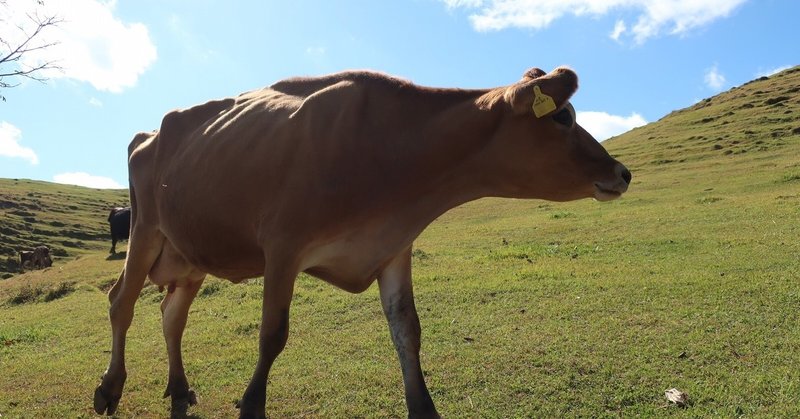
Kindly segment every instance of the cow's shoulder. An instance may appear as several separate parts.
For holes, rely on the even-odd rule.
[[[211,120],[215,119],[223,112],[233,107],[236,101],[232,98],[226,98],[224,99],[214,100],[185,109],[171,111],[164,116],[158,133],[161,141],[171,138],[181,138],[192,132],[200,127],[205,125]]]

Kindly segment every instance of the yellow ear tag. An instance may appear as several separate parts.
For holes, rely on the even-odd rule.
[[[539,85],[534,85],[534,92],[533,111],[537,118],[544,116],[557,109],[553,98],[541,92]]]

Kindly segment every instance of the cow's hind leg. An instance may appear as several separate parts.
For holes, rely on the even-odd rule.
[[[169,365],[168,382],[164,397],[171,396],[171,411],[173,417],[183,417],[190,406],[197,403],[196,394],[189,386],[182,362],[181,347],[182,336],[187,322],[189,308],[203,282],[202,276],[199,280],[189,282],[184,286],[177,287],[170,286],[161,306],[162,314],[162,325],[168,353]]]
[[[168,382],[164,397],[171,396],[171,411],[173,417],[184,417],[189,406],[196,404],[197,400],[194,391],[190,389],[185,373],[182,360],[181,347],[183,333],[187,322],[189,309],[202,284],[206,274],[199,271],[189,264],[168,240],[164,240],[160,255],[148,273],[152,282],[158,285],[167,287],[167,294],[161,304],[162,318],[162,327],[168,352],[169,366]]]
[[[284,348],[288,338],[289,324],[289,311],[297,270],[293,269],[271,269],[265,269],[262,315],[259,340],[259,356],[254,374],[241,400],[237,405],[240,410],[240,418],[265,418],[266,394],[267,382],[269,371],[274,361]]]
[[[142,289],[146,277],[152,265],[159,255],[164,239],[163,235],[156,229],[138,225],[132,234],[130,248],[125,264],[125,267],[118,280],[109,293],[111,304],[109,311],[112,333],[112,350],[110,363],[103,377],[100,385],[96,388],[94,396],[94,409],[99,414],[112,414],[116,411],[122,392],[127,375],[125,367],[125,344],[127,331],[130,326],[133,317],[135,303]]]
[[[391,336],[397,352],[401,366],[409,418],[440,418],[425,383],[420,363],[419,356],[421,344],[421,330],[418,316],[415,308],[411,278],[411,248],[396,256],[381,273],[378,279],[380,295],[382,306],[390,327]]]

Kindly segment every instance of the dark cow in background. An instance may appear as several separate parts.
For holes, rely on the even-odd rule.
[[[130,231],[131,207],[117,207],[112,209],[111,210],[107,220],[109,221],[112,241],[112,246],[110,250],[110,254],[116,254],[115,246],[118,240],[128,240]]]
[[[43,269],[52,266],[52,259],[50,256],[49,248],[45,246],[38,246],[32,251],[20,251],[20,270],[29,269]]]

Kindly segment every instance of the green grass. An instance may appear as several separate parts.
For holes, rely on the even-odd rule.
[[[630,192],[620,200],[602,204],[588,200],[564,204],[535,201],[485,199],[456,208],[438,219],[416,242],[413,261],[416,300],[423,328],[422,368],[440,412],[447,417],[800,417],[800,192],[796,176],[800,168],[800,88],[798,68],[736,88],[605,143],[609,150],[627,164],[635,176]],[[109,360],[110,336],[105,292],[118,275],[123,260],[107,260],[105,242],[58,259],[53,267],[0,281],[0,413],[5,417],[92,417],[91,394]],[[271,417],[405,417],[401,377],[375,286],[360,295],[351,295],[305,275],[298,282],[293,303],[289,344],[272,369],[267,410]],[[257,279],[241,286],[210,278],[193,305],[183,345],[187,374],[201,401],[188,412],[203,418],[231,417],[255,366],[262,283]],[[128,340],[128,381],[119,416],[167,417],[169,402],[161,398],[167,380],[166,353],[161,333],[158,289],[149,285],[141,295]],[[45,194],[75,195],[100,206],[113,200],[103,192],[37,183]],[[663,392],[674,386],[689,394],[689,407],[668,406]],[[96,216],[85,210],[71,222],[90,225]],[[43,296],[62,285],[71,291],[47,302]],[[13,299],[30,293],[38,296],[16,304]]]
[[[52,256],[57,260],[94,252],[101,249],[110,249],[110,234],[107,219],[110,209],[115,206],[128,206],[128,190],[100,190],[67,185],[54,185],[50,183],[20,179],[0,179],[0,279],[6,279],[19,272],[19,250],[30,250],[40,245],[45,245],[50,248]]]

